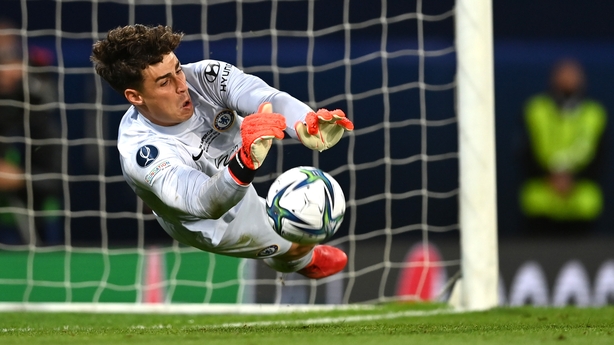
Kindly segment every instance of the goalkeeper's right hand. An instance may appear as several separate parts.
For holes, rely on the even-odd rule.
[[[241,184],[247,184],[251,183],[255,175],[255,170],[261,166],[265,159],[272,144],[272,139],[283,139],[286,126],[285,118],[280,114],[272,112],[272,105],[268,102],[260,105],[258,112],[245,117],[242,123],[241,128],[242,145],[237,152],[229,165],[229,169],[235,180]]]

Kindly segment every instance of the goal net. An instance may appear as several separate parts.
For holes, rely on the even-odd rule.
[[[494,157],[490,4],[477,0],[407,1],[185,0],[68,0],[46,1],[23,0],[4,3],[0,37],[14,37],[20,62],[0,65],[0,74],[19,70],[16,97],[0,96],[0,109],[12,109],[18,119],[12,131],[0,131],[1,159],[22,169],[23,188],[0,193],[0,307],[25,308],[51,304],[60,310],[69,305],[98,310],[116,302],[173,310],[186,305],[201,311],[204,304],[345,304],[413,300],[444,301],[450,296],[454,282],[461,281],[458,305],[474,309],[493,307],[497,276],[494,186]],[[128,103],[96,76],[89,59],[92,44],[105,36],[109,29],[133,23],[170,26],[186,34],[176,54],[183,63],[209,58],[229,62],[307,103],[313,108],[343,109],[356,126],[338,145],[321,153],[309,151],[293,139],[277,143],[253,182],[262,197],[276,176],[297,165],[312,165],[327,171],[339,181],[347,197],[347,210],[343,226],[329,243],[345,250],[350,260],[344,272],[315,282],[294,274],[278,274],[260,262],[213,255],[175,243],[159,226],[150,211],[132,192],[121,176],[116,141],[118,125]],[[1,170],[0,181],[16,176]]]

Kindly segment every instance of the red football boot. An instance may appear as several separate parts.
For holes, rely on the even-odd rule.
[[[328,245],[319,245],[314,248],[312,260],[306,267],[296,272],[311,279],[319,279],[327,277],[337,273],[343,270],[347,263],[347,255],[341,250]]]

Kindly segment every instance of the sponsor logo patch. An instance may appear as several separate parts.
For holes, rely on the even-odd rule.
[[[222,72],[220,86],[220,91],[222,92],[226,92],[229,78],[230,70],[231,72],[232,65],[227,63],[224,68]]]
[[[170,162],[168,160],[159,164],[151,170],[150,171],[145,177],[145,181],[151,186],[153,184],[153,180],[156,175],[161,171],[171,166]]]
[[[219,73],[220,68],[220,64],[216,62],[212,63],[209,63],[206,67],[204,72],[205,78],[208,82],[212,83],[216,80]]]
[[[258,257],[267,256],[273,255],[275,253],[279,250],[279,246],[277,245],[272,245],[270,246],[269,246],[260,251],[257,255]]]
[[[234,123],[235,119],[235,115],[233,111],[229,109],[224,109],[215,116],[213,124],[215,129],[218,131],[224,131],[230,128]]]
[[[238,150],[239,146],[238,144],[234,144],[236,145],[231,149],[221,156],[215,159],[215,167],[219,169],[224,166],[228,166],[230,162],[231,159],[237,150]]]
[[[159,153],[158,149],[152,145],[144,145],[137,151],[136,158],[137,164],[142,167],[146,167],[153,163],[157,157]]]

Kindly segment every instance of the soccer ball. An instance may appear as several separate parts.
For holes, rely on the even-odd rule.
[[[283,173],[274,181],[269,190],[266,200],[266,209],[269,221],[276,232],[284,238],[294,243],[307,244],[320,243],[332,237],[340,227],[345,213],[345,199],[342,189],[336,180],[327,173],[314,167],[301,166],[293,168]]]

